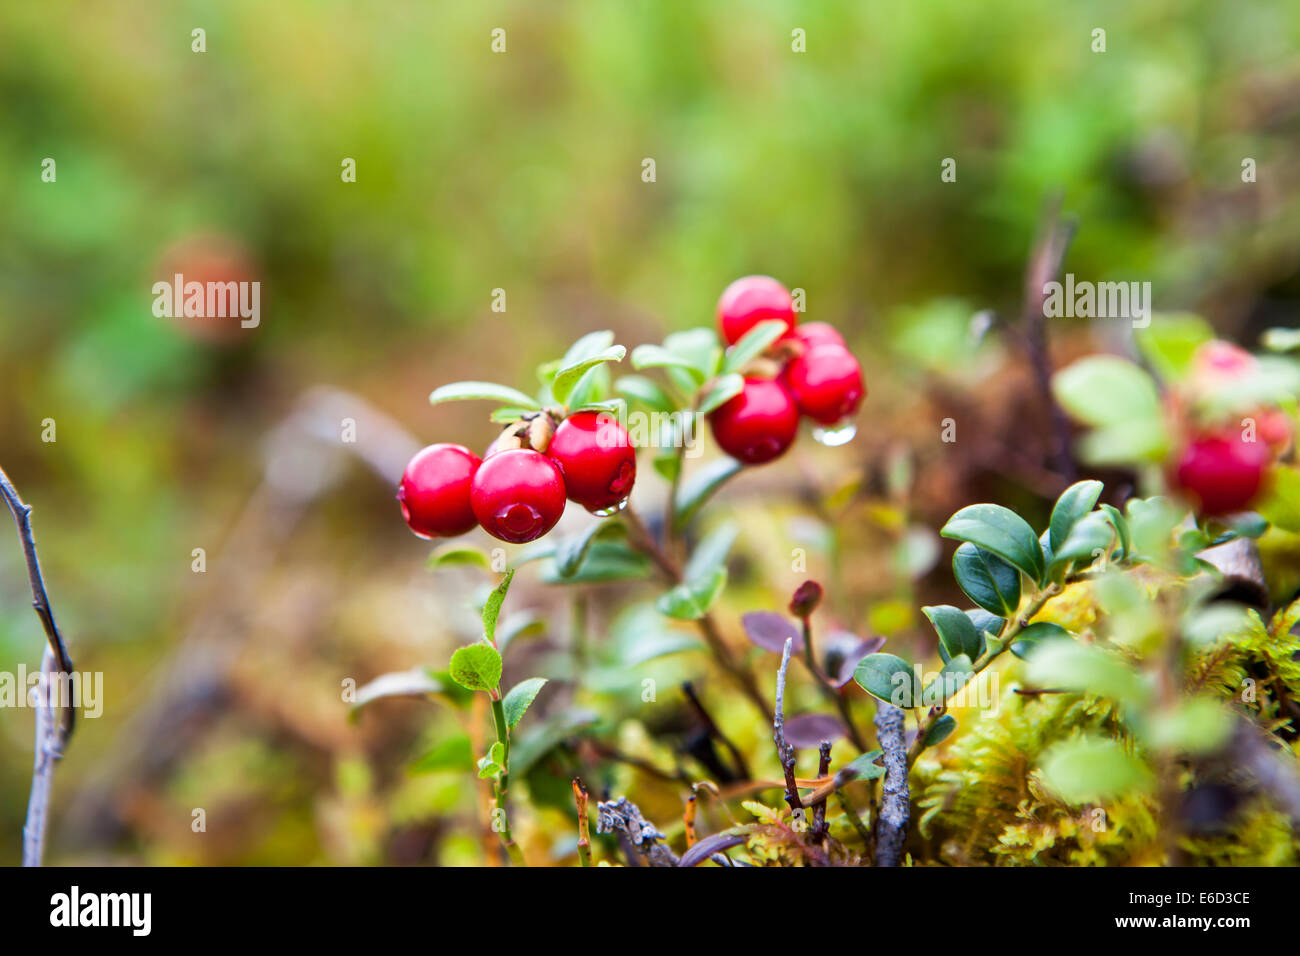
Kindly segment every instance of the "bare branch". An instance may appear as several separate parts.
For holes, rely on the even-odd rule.
[[[876,828],[876,846],[875,865],[885,867],[900,865],[910,814],[907,753],[904,743],[904,714],[902,710],[882,701],[878,706],[875,718],[878,740],[884,752],[885,776],[883,780],[881,806]]]
[[[775,701],[775,713],[773,721],[774,737],[777,753],[783,769],[785,781],[785,799],[792,811],[801,811],[802,807],[795,778],[795,751],[785,738],[784,727],[784,696],[793,638],[787,638],[784,645],[781,664],[778,672]]]
[[[639,807],[623,796],[616,801],[604,801],[599,803],[597,809],[597,833],[623,833],[651,867],[674,867],[678,865],[678,857],[663,841],[663,834],[652,824],[645,820]]]
[[[54,719],[54,688],[59,683],[55,678],[61,673],[72,677],[73,665],[49,602],[37,553],[30,519],[31,507],[23,502],[4,470],[0,467],[0,490],[13,516],[26,562],[34,609],[43,626],[48,642],[42,657],[41,682],[37,689],[35,747],[33,777],[23,841],[23,866],[40,866],[42,862],[54,765],[61,756],[75,724],[75,713],[71,697],[64,701],[59,720]]]

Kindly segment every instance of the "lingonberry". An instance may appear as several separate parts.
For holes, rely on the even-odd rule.
[[[806,351],[818,345],[831,344],[846,347],[846,342],[840,333],[830,324],[823,322],[800,323],[783,337],[783,341],[797,343],[802,346],[802,350]]]
[[[1184,447],[1173,465],[1172,482],[1194,499],[1202,515],[1222,515],[1246,509],[1261,490],[1269,456],[1267,445],[1261,441],[1248,441],[1235,429],[1196,435]]]
[[[471,483],[482,461],[464,446],[439,442],[424,448],[410,460],[401,479],[397,493],[404,519],[415,534],[425,538],[454,536],[467,532],[475,526],[476,520],[471,505]]]
[[[581,411],[568,417],[559,425],[550,441],[546,453],[559,467],[562,473],[568,498],[592,512],[602,512],[618,507],[630,495],[636,474],[636,457],[627,432],[613,415],[605,412]]]
[[[1252,372],[1258,364],[1258,360],[1250,353],[1232,343],[1217,339],[1206,342],[1197,349],[1192,359],[1192,373],[1194,377],[1213,380],[1226,381],[1238,379]]]
[[[498,452],[483,461],[474,476],[470,496],[474,516],[488,533],[506,542],[521,543],[534,540],[553,528],[565,508],[565,483],[558,467],[549,457],[530,449],[517,448]]]
[[[793,397],[786,385],[776,379],[747,378],[741,392],[709,415],[714,438],[720,447],[731,456],[747,464],[760,464],[778,458],[793,442],[798,430],[798,411]]]
[[[841,345],[823,344],[817,345],[791,360],[784,373],[784,378],[794,397],[801,413],[824,425],[833,425],[855,413],[865,394],[860,365],[852,354]]]
[[[770,319],[784,320],[788,328],[793,329],[797,321],[790,292],[778,280],[765,276],[747,276],[734,281],[722,293],[717,306],[717,316],[721,333],[727,344],[734,344],[759,322]]]

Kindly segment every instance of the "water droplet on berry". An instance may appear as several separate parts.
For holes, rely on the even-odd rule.
[[[813,428],[812,433],[814,440],[827,447],[837,447],[848,443],[857,435],[857,426],[850,422],[842,422],[828,427],[818,426]]]
[[[594,516],[603,518],[611,516],[624,510],[628,507],[630,500],[630,495],[612,507],[596,510],[591,512]]]

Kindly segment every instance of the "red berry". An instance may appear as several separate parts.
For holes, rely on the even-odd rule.
[[[1185,446],[1175,464],[1172,477],[1173,483],[1184,491],[1199,504],[1199,513],[1206,515],[1221,515],[1246,509],[1261,490],[1269,455],[1267,446],[1263,441],[1247,442],[1239,432],[1232,430],[1196,436]]]
[[[481,463],[480,459],[466,448],[457,444],[439,443],[424,448],[413,457],[405,469],[397,493],[404,519],[413,532],[424,538],[455,536],[469,531],[477,524],[471,505],[471,483]]]
[[[742,392],[711,413],[709,417],[715,439],[720,447],[731,456],[747,464],[759,464],[775,459],[785,452],[794,440],[798,427],[798,410],[789,389],[777,379],[746,378]]]
[[[517,543],[532,541],[549,531],[558,521],[565,507],[565,483],[558,467],[549,457],[530,449],[511,449],[496,453],[484,461],[474,476],[470,497],[474,515],[488,533],[502,540]]]
[[[817,345],[791,360],[785,371],[784,377],[802,413],[823,425],[834,425],[856,412],[866,392],[859,364],[854,356],[840,344]]]
[[[636,457],[627,432],[613,415],[606,412],[582,411],[569,416],[558,426],[545,453],[560,467],[569,499],[594,512],[605,511],[616,507],[626,500],[632,489],[636,474]]]
[[[830,344],[846,347],[846,342],[840,333],[830,324],[823,322],[809,322],[798,325],[782,338],[786,341],[792,341],[800,343],[805,351],[819,345]]]
[[[797,321],[790,292],[778,280],[765,276],[748,276],[732,282],[722,293],[717,306],[717,317],[722,335],[728,345],[734,344],[759,322],[770,319],[778,319],[786,322],[788,328],[793,329]]]
[[[1193,356],[1192,369],[1194,375],[1223,380],[1233,380],[1241,378],[1254,370],[1258,361],[1252,354],[1229,342],[1217,339],[1206,342],[1197,349]]]

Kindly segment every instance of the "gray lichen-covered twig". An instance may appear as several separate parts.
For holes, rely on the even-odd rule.
[[[799,797],[795,774],[795,751],[785,738],[784,727],[784,696],[793,638],[787,638],[784,645],[782,659],[777,678],[774,718],[773,722],[775,743],[779,760],[782,766],[785,780],[785,798],[791,810],[798,815],[803,807]]]
[[[48,642],[42,656],[41,681],[37,688],[35,746],[33,776],[26,821],[23,832],[23,866],[41,866],[43,857],[54,766],[61,757],[74,725],[75,714],[70,698],[56,702],[58,688],[67,686],[58,677],[72,674],[73,665],[49,601],[37,553],[30,519],[31,507],[23,502],[4,471],[0,468],[0,492],[12,513],[26,562],[34,609],[43,626]],[[57,721],[54,710],[55,702],[63,704]]]
[[[663,834],[652,824],[645,820],[638,806],[622,796],[616,800],[599,802],[597,809],[597,833],[623,833],[648,865],[654,867],[674,867],[678,865],[678,857],[663,841]]]
[[[875,865],[885,867],[900,865],[910,815],[910,800],[907,758],[904,736],[904,711],[881,701],[874,720],[886,770],[882,783],[882,800],[876,827],[876,840]]]

